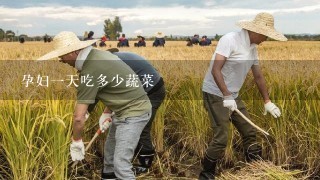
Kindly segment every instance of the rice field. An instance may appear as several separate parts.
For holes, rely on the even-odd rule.
[[[66,78],[65,74],[76,74],[75,70],[69,66],[56,61],[40,62],[33,61],[51,50],[51,44],[41,42],[11,43],[0,42],[0,69],[2,73],[0,80],[0,160],[0,179],[99,179],[102,166],[103,143],[106,135],[100,136],[86,155],[86,159],[75,169],[71,168],[71,159],[69,153],[69,146],[72,128],[72,117],[76,96],[76,91],[74,87],[68,87],[62,83],[54,83],[47,87],[37,85],[36,81],[28,87],[23,82],[24,75],[29,74],[36,79],[37,75],[53,77],[57,79]],[[320,173],[320,88],[319,60],[320,54],[320,42],[307,42],[299,41],[279,42],[267,41],[258,47],[260,63],[268,85],[271,99],[278,105],[282,112],[281,118],[275,119],[269,115],[263,116],[263,103],[254,84],[253,77],[249,74],[240,93],[250,113],[250,119],[272,135],[268,138],[259,133],[259,140],[263,147],[263,158],[268,161],[245,165],[241,145],[241,139],[238,132],[232,127],[229,133],[229,143],[224,157],[218,165],[219,179],[304,179],[310,177],[316,178]],[[147,41],[147,48],[121,48],[120,51],[128,51],[137,53],[147,58],[157,68],[164,78],[166,84],[167,96],[165,101],[159,110],[153,126],[153,141],[157,151],[157,157],[150,172],[138,179],[196,179],[200,170],[200,160],[213,134],[208,116],[203,106],[201,89],[202,81],[217,43],[213,42],[213,46],[205,47],[186,47],[186,42],[168,41],[163,49],[151,47],[152,42]],[[84,139],[88,143],[98,127],[98,120],[103,108],[100,103],[86,123]],[[116,46],[116,42],[109,42],[105,49]]]

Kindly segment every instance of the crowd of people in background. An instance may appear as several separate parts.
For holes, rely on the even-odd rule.
[[[212,44],[211,39],[204,35],[200,38],[199,34],[194,34],[194,36],[192,37],[187,38],[187,42],[186,46],[187,46],[191,47],[195,45],[204,46],[209,46]],[[165,38],[166,38],[165,34],[162,32],[156,32],[155,34],[155,38],[152,44],[153,47],[164,47],[166,42]],[[129,39],[127,39],[125,34],[121,34],[119,38],[116,40],[118,41],[117,46],[118,48],[123,47],[130,47],[129,43]],[[107,35],[103,35],[100,39],[100,41],[96,43],[92,44],[92,46],[97,47],[98,44],[99,46],[100,47],[106,47],[106,41],[110,41],[110,37]],[[139,41],[134,43],[134,47],[146,47],[146,39],[143,35],[139,35],[137,36],[138,40]],[[84,35],[82,40],[85,41],[92,40],[97,39],[93,37],[95,32],[91,31],[86,31],[85,30]],[[50,43],[52,40],[52,38],[46,34],[47,35],[43,36],[43,41],[46,43]],[[23,37],[19,37],[19,41],[20,43],[24,43],[25,42],[25,38]]]
[[[192,38],[188,38],[187,41],[187,46],[192,47],[194,45],[207,46],[211,45],[211,39],[210,39],[205,35],[203,35],[201,39],[200,39],[198,34],[195,34]]]
[[[203,35],[201,39],[198,34],[195,34],[192,38],[188,38],[187,41],[187,46],[191,47],[194,45],[204,46],[208,46],[212,44],[210,38],[209,38],[205,35]],[[154,41],[152,44],[153,47],[164,47],[166,42],[165,37],[166,37],[164,33],[162,32],[156,32]],[[129,39],[127,39],[125,34],[121,34],[121,35],[118,39],[117,48],[123,47],[130,47],[129,43]],[[134,47],[146,47],[146,40],[144,36],[140,35],[137,36],[138,40],[139,41],[134,43]],[[86,30],[83,41],[95,39],[93,37],[94,33],[93,31],[87,32]],[[110,40],[110,38],[109,37],[105,35],[101,37],[99,45],[101,47],[105,47],[106,45],[106,41]]]

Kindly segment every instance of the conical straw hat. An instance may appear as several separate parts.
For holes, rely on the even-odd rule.
[[[82,49],[91,45],[97,41],[97,38],[96,40],[80,41],[78,37],[77,37],[75,33],[66,31],[62,31],[54,37],[53,42],[54,50],[50,52],[39,58],[37,59],[40,60],[47,60],[61,56],[77,50]]]
[[[275,30],[274,25],[274,18],[271,14],[267,13],[261,13],[257,14],[254,20],[250,21],[240,21],[235,25],[237,25],[244,29],[255,32],[259,34],[262,34],[271,38],[275,40],[283,41],[287,41],[287,38],[281,33]]]
[[[164,33],[160,32],[158,32],[155,34],[156,38],[163,38],[165,36]]]

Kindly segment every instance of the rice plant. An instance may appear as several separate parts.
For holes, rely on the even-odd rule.
[[[72,117],[76,94],[75,87],[66,87],[66,83],[56,83],[46,87],[26,86],[21,82],[24,74],[29,74],[34,77],[40,74],[61,79],[67,74],[76,74],[75,70],[64,64],[54,61],[39,63],[33,60],[49,51],[52,45],[36,42],[27,42],[22,45],[17,43],[0,43],[0,68],[2,72],[0,92],[1,99],[0,106],[0,179],[65,179],[80,178],[99,179],[103,146],[105,135],[100,136],[86,156],[86,160],[83,164],[85,173],[81,174],[73,171],[70,167],[69,145],[72,127]],[[241,139],[238,132],[232,127],[229,133],[229,142],[225,156],[221,163],[226,173],[222,173],[220,179],[247,179],[245,175],[258,169],[254,176],[273,179],[315,177],[319,173],[320,155],[320,124],[319,120],[320,104],[320,76],[318,72],[319,64],[316,58],[320,57],[320,42],[267,42],[258,47],[261,67],[267,81],[271,99],[282,109],[282,116],[276,120],[269,115],[263,116],[263,103],[253,81],[253,77],[249,74],[240,93],[248,109],[252,121],[270,133],[272,138],[267,138],[259,134],[264,151],[262,156],[271,163],[258,163],[243,167],[242,173],[228,174],[228,168],[243,160],[243,156],[241,152]],[[211,123],[203,106],[201,88],[203,78],[216,45],[216,41],[211,47],[186,47],[184,42],[168,42],[164,48],[153,48],[148,41],[146,48],[123,48],[119,50],[135,52],[149,59],[163,76],[166,84],[167,96],[154,121],[152,133],[154,144],[158,153],[151,172],[140,178],[153,177],[170,179],[174,177],[185,178],[196,178],[200,167],[199,161],[202,156],[212,136]],[[104,107],[100,103],[86,123],[84,138],[87,143],[97,128],[97,121]],[[105,49],[115,46],[116,42],[110,42]]]

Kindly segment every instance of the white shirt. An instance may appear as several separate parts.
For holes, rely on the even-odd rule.
[[[219,41],[211,60],[210,65],[205,76],[202,89],[205,92],[219,96],[223,98],[223,95],[216,83],[211,72],[215,59],[216,54],[219,54],[227,58],[221,70],[227,88],[235,99],[238,95],[239,91],[241,88],[249,71],[253,65],[259,65],[256,45],[250,43],[249,35],[247,30],[243,29],[239,32],[235,32],[229,33],[223,36]]]
[[[75,63],[75,68],[80,71],[81,71],[83,66],[84,62],[89,54],[93,47],[91,45],[81,50],[78,55]]]

